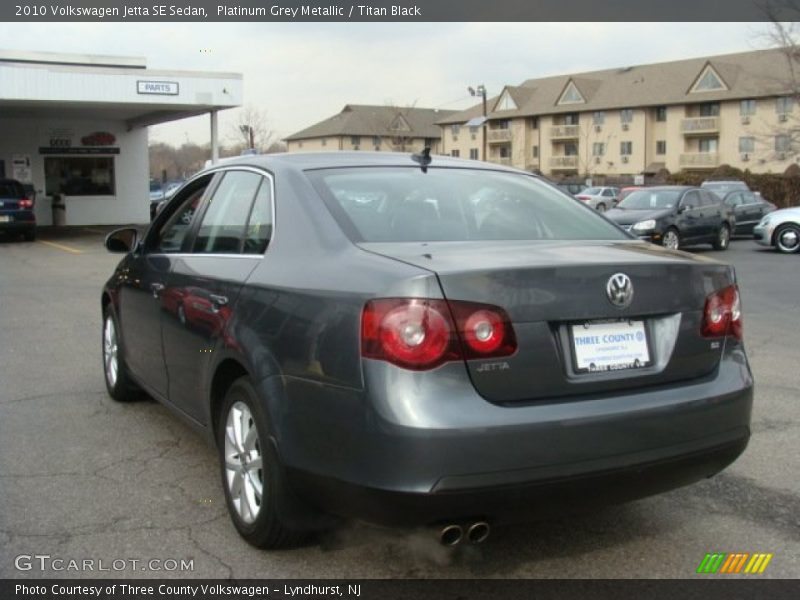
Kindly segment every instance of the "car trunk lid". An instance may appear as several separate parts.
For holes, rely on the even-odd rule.
[[[362,249],[432,271],[437,275],[446,299],[493,304],[507,311],[519,343],[517,354],[504,359],[467,361],[467,367],[475,387],[486,399],[496,402],[520,402],[655,385],[708,375],[720,361],[722,342],[701,337],[700,330],[706,296],[734,282],[731,268],[706,258],[683,254],[635,241],[611,242],[530,241],[510,242],[362,243]],[[591,328],[601,322],[636,327],[646,335],[650,364],[641,368],[591,372],[581,370],[574,339],[587,325]],[[629,277],[634,289],[631,305],[620,309],[609,301],[607,287],[610,279],[619,272]]]

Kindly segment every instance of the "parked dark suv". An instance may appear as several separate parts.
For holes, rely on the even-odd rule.
[[[742,312],[733,268],[715,261],[646,244],[534,175],[501,166],[421,154],[338,152],[241,157],[198,174],[171,198],[144,234],[127,228],[108,235],[107,248],[126,254],[102,291],[103,369],[109,394],[120,401],[135,398],[138,386],[215,440],[226,502],[236,529],[253,545],[270,548],[295,543],[306,532],[333,524],[332,515],[406,526],[435,525],[443,543],[483,542],[493,523],[524,520],[646,496],[710,477],[732,462],[748,444],[753,381],[742,341]],[[121,445],[131,432],[118,432]]]
[[[36,222],[34,212],[34,200],[28,197],[23,184],[13,179],[0,179],[0,232],[22,234],[26,240],[33,241],[36,236]]]
[[[606,216],[627,231],[638,237],[671,249],[706,243],[710,244],[717,250],[727,250],[735,225],[734,210],[725,204],[716,194],[699,188],[678,186],[660,186],[634,191],[618,204],[615,209],[607,212]]]

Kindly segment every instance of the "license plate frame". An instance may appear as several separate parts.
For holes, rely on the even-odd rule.
[[[645,319],[617,319],[613,320],[587,321],[568,324],[570,349],[573,371],[578,374],[590,374],[640,370],[653,365],[652,345],[648,325]],[[578,341],[593,337],[600,338],[589,343]],[[604,341],[604,336],[618,336],[612,340]],[[623,334],[632,334],[632,339],[622,339]]]

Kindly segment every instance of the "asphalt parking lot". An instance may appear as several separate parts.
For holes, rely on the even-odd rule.
[[[290,578],[549,577],[567,578],[692,577],[706,552],[767,552],[775,555],[762,577],[797,577],[800,573],[800,343],[800,257],[779,255],[745,239],[735,240],[726,253],[697,251],[735,264],[743,297],[746,346],[757,381],[750,447],[736,463],[717,477],[661,496],[588,514],[511,528],[495,529],[486,544],[449,550],[438,545],[430,531],[393,531],[355,524],[303,548],[267,553],[250,548],[235,532],[225,509],[215,452],[201,438],[160,405],[148,400],[125,405],[115,403],[105,394],[100,355],[100,288],[119,258],[104,252],[102,229],[89,228],[41,235],[35,244],[0,239],[0,549],[0,577],[155,577],[162,576]],[[76,560],[193,559],[193,571],[186,573],[143,570],[129,562],[121,572],[16,570],[14,557],[37,554]]]

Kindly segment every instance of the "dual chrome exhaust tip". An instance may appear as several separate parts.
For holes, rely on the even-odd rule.
[[[479,544],[485,541],[489,537],[490,531],[490,525],[484,521],[477,521],[466,526],[466,528],[458,524],[449,524],[442,527],[439,531],[439,540],[442,545],[447,546],[454,547],[463,542],[467,542],[473,544]]]

